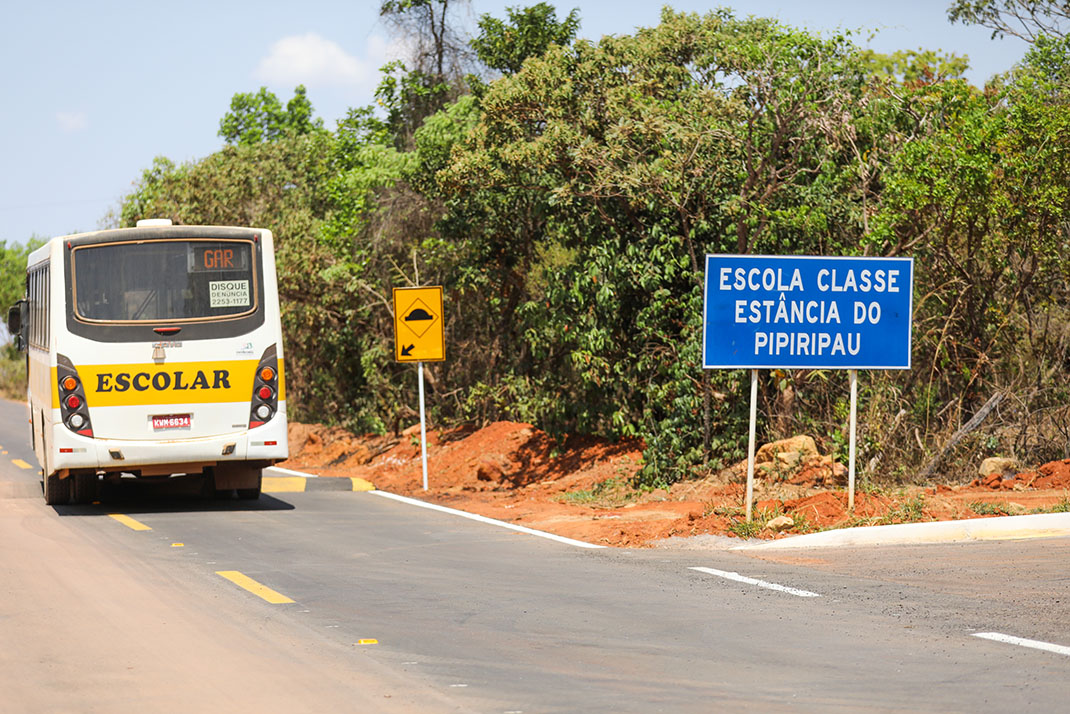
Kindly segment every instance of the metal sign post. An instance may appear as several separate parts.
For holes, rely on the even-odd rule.
[[[857,370],[848,370],[850,385],[849,446],[849,466],[848,511],[853,513],[854,503],[856,456],[856,436],[857,414]]]
[[[857,369],[910,369],[913,278],[913,259],[797,256],[707,255],[703,323],[703,367],[707,369],[751,369],[751,394],[746,505],[748,522],[752,515],[758,369],[848,369],[851,383],[851,401],[849,461],[849,507],[853,509],[857,421]]]
[[[758,370],[754,368],[751,373],[750,408],[747,475],[746,494],[746,521],[751,523],[752,517],[754,472],[755,468],[756,430]]]
[[[393,288],[394,306],[395,359],[399,362],[417,362],[423,490],[428,490],[426,422],[423,363],[427,361],[445,361],[442,286],[429,286],[416,288]]]
[[[424,391],[423,363],[421,360],[418,364],[418,379],[419,401],[420,425],[422,465],[423,483],[423,490],[428,491],[428,481],[427,458],[425,408]]]

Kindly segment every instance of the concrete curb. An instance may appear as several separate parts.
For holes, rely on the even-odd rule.
[[[288,493],[322,491],[353,492],[375,490],[374,484],[364,479],[356,477],[319,477],[314,474],[306,474],[276,467],[266,468],[262,483],[262,493]],[[269,471],[283,475],[268,475]]]
[[[833,530],[770,541],[748,542],[734,546],[729,550],[766,550],[852,546],[901,545],[974,541],[1023,539],[1070,536],[1070,513],[1041,514],[880,526],[872,526]],[[352,492],[377,491],[373,483],[359,477],[324,477],[278,467],[266,468],[262,488],[263,493],[287,493],[321,491]],[[483,517],[381,492],[382,495],[464,515],[478,520]],[[268,475],[269,471],[281,475]]]
[[[1070,513],[1042,514],[894,525],[861,527],[828,531],[757,543],[746,543],[732,548],[732,550],[762,550],[848,546],[855,545],[898,545],[989,540],[1004,540],[1070,536]]]

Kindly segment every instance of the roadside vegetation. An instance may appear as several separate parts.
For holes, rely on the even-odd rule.
[[[1026,37],[1033,45],[1022,63],[976,88],[961,78],[969,59],[917,48],[882,56],[859,48],[849,33],[819,35],[763,18],[742,18],[725,9],[701,15],[664,10],[659,25],[595,41],[579,39],[582,18],[543,3],[481,18],[472,38],[455,21],[458,0],[383,0],[380,14],[412,53],[384,67],[374,106],[356,107],[333,130],[322,125],[303,86],[286,103],[267,90],[238,93],[220,121],[221,150],[185,165],[160,157],[142,173],[115,218],[123,227],[149,216],[177,222],[266,226],[276,234],[291,416],[367,432],[399,432],[418,419],[413,369],[393,363],[391,287],[437,283],[445,287],[447,362],[426,366],[430,419],[440,425],[508,419],[532,423],[550,433],[642,438],[644,462],[632,486],[652,488],[716,471],[745,457],[748,395],[744,372],[701,370],[702,256],[707,253],[912,256],[916,259],[912,370],[860,374],[859,471],[864,484],[909,482],[991,398],[1003,395],[998,407],[941,459],[933,477],[972,474],[981,457],[1012,454],[1027,464],[1070,456],[1070,263],[1070,43],[1060,30],[1059,2],[956,2],[948,18]],[[847,374],[819,369],[762,372],[759,431],[764,442],[804,433],[846,460]],[[920,517],[910,508],[895,517],[904,522]],[[19,257],[6,248],[2,268]]]
[[[24,295],[27,258],[29,253],[41,245],[42,241],[36,237],[32,237],[22,245],[17,243],[10,245],[5,241],[0,241],[0,309],[3,313],[3,334],[7,337],[6,322],[8,308]],[[16,350],[13,342],[9,339],[0,348],[0,397],[23,400],[26,396],[26,357]]]

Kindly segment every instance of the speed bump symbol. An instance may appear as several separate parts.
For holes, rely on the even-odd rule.
[[[436,318],[418,298],[403,318],[404,325],[419,337],[423,337],[432,326]]]

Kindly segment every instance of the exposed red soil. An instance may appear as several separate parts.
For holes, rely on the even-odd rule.
[[[408,429],[400,436],[356,436],[342,429],[291,423],[289,435],[291,459],[279,465],[328,477],[360,477],[385,490],[593,543],[620,546],[647,546],[671,536],[748,534],[768,539],[826,528],[926,520],[945,520],[1028,512],[1065,503],[1070,496],[1070,460],[1048,463],[1031,472],[969,480],[958,486],[910,487],[856,493],[854,513],[847,513],[846,467],[816,453],[812,440],[798,452],[777,452],[782,442],[764,447],[759,453],[755,484],[754,530],[747,532],[745,521],[745,462],[706,479],[675,484],[670,490],[635,491],[627,485],[641,465],[642,444],[635,441],[611,443],[591,438],[571,438],[560,444],[530,425],[499,421],[482,429],[466,428],[428,432],[428,491],[423,490],[418,426]],[[781,531],[761,527],[781,514],[792,519]]]

